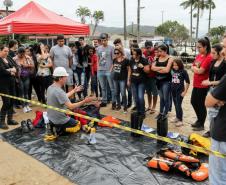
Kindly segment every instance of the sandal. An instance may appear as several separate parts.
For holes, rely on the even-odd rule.
[[[157,111],[155,109],[151,109],[150,114],[153,114]]]

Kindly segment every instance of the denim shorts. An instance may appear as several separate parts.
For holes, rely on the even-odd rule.
[[[151,77],[149,77],[146,79],[145,88],[148,95],[158,96],[158,90],[156,84],[156,79]]]

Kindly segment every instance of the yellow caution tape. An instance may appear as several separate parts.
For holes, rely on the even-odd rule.
[[[99,120],[101,119],[94,118],[76,113],[75,113],[71,111],[57,108],[49,105],[43,104],[39,102],[33,100],[29,100],[22,98],[17,97],[1,93],[0,92],[0,96],[2,96],[10,98],[21,101],[27,102],[37,106],[54,110],[60,112],[70,115],[72,115],[89,120],[95,122],[103,123],[103,124],[120,129],[124,130],[125,131],[131,132],[145,136],[146,136],[153,139],[159,140],[175,145],[186,148],[202,153],[207,154],[205,155],[211,154],[222,158],[226,158],[226,154],[222,154],[222,153],[205,148],[189,144],[173,139],[156,135],[156,134],[149,133],[143,132],[145,131],[138,130],[128,127],[112,123],[105,121]]]

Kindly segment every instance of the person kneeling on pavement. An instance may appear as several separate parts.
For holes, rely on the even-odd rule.
[[[60,67],[56,67],[53,73],[54,82],[47,90],[47,103],[48,105],[62,109],[66,109],[67,108],[71,110],[73,110],[87,103],[94,101],[96,99],[93,97],[87,97],[83,100],[79,102],[75,103],[71,103],[70,99],[68,98],[70,97],[74,94],[80,91],[82,91],[82,86],[75,86],[75,88],[66,94],[63,88],[67,81],[68,74],[65,69],[66,68]],[[65,132],[69,132],[74,133],[80,129],[80,123],[78,123],[75,119],[71,118],[64,113],[56,111],[51,109],[47,109],[48,118],[50,122],[50,125],[56,128],[56,131],[57,135],[61,135],[65,133]]]

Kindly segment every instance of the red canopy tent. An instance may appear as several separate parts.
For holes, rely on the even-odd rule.
[[[1,20],[0,21],[0,35],[13,34],[13,33],[18,34],[51,34],[84,35],[89,35],[89,27],[88,25],[79,23],[72,20],[59,15],[53,12],[48,10],[37,3],[32,1],[26,5],[14,13],[13,13]]]

